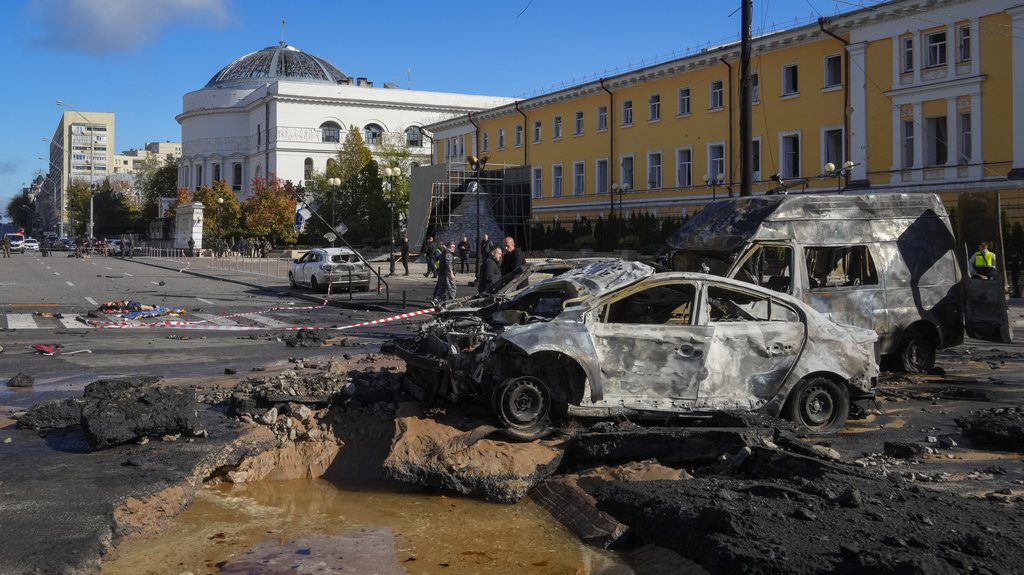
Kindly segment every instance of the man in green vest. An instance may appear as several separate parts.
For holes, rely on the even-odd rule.
[[[996,255],[992,252],[988,250],[989,246],[987,242],[981,242],[978,246],[978,251],[973,254],[968,262],[972,278],[983,279],[993,279],[995,275]]]

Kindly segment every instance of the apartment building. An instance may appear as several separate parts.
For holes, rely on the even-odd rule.
[[[79,180],[92,184],[100,184],[113,171],[115,142],[115,114],[104,112],[88,112],[68,109],[64,111],[50,140],[49,161],[49,171],[43,196],[54,198],[47,207],[54,222],[58,223],[59,233],[63,235],[67,221],[67,191],[72,181]]]

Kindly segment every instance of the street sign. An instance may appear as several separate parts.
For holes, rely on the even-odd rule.
[[[338,234],[339,235],[344,235],[347,231],[347,226],[343,223],[338,223],[334,228],[334,229]]]
[[[323,237],[329,242],[334,242],[337,238],[337,236],[332,232],[326,232]]]

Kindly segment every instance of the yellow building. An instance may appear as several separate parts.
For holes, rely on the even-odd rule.
[[[949,199],[960,190],[1004,189],[1004,202],[1024,213],[1024,141],[1024,43],[1024,8],[1013,1],[899,0],[822,19],[818,23],[757,37],[752,46],[754,194],[760,194],[786,183],[790,193],[844,190],[937,192]],[[427,126],[434,134],[433,167],[462,170],[466,155],[489,156],[489,165],[527,166],[531,196],[530,216],[535,222],[642,213],[665,217],[691,213],[713,198],[739,194],[739,43],[706,49],[688,56]],[[414,176],[410,236],[415,239],[421,232],[414,223],[429,221],[424,212],[436,209],[436,198],[415,198],[447,193],[436,168]]]

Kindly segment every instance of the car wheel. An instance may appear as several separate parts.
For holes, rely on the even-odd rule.
[[[288,279],[289,279],[289,283],[292,288],[297,288],[298,286],[295,280],[292,272],[289,272]]]
[[[850,404],[849,395],[845,385],[823,377],[813,377],[802,381],[791,391],[785,409],[785,417],[795,423],[802,431],[813,434],[826,434],[836,432],[844,426],[849,414]]]
[[[311,276],[310,279],[310,287],[313,292],[320,292],[321,290],[319,283],[315,276]]]
[[[898,358],[902,369],[907,372],[914,373],[925,373],[934,367],[936,355],[936,346],[932,341],[925,337],[910,335],[901,345],[898,352]]]
[[[509,379],[497,386],[492,394],[492,405],[499,422],[510,431],[514,437],[525,440],[537,439],[550,433],[549,418],[551,407],[551,395],[547,385],[534,376],[523,376]]]

